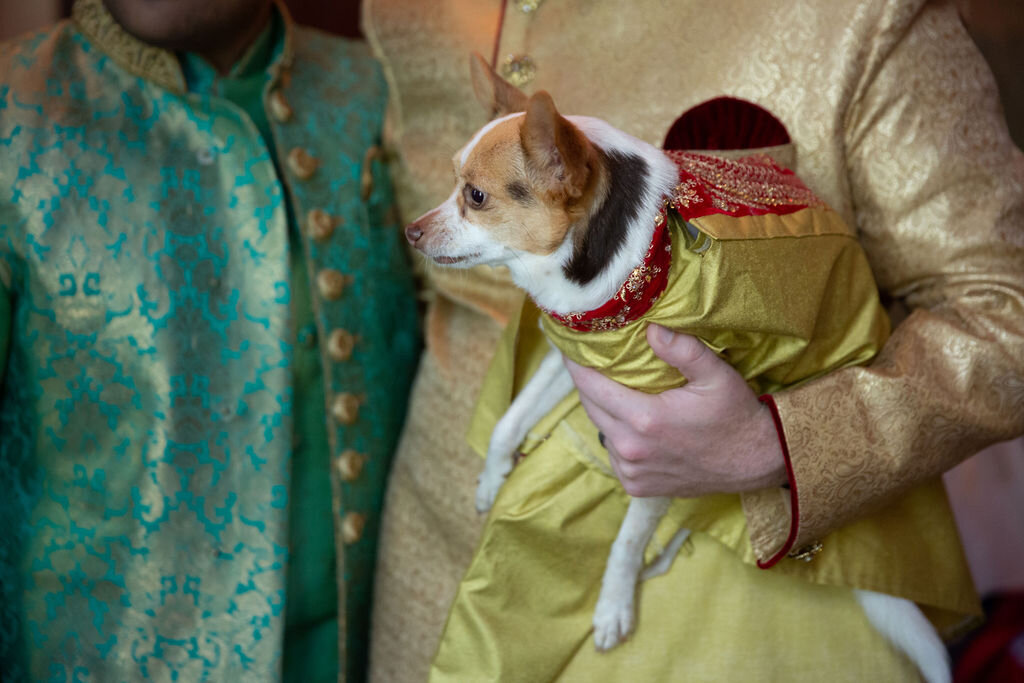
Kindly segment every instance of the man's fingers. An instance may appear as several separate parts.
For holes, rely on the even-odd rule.
[[[674,332],[659,325],[651,324],[647,330],[648,342],[658,357],[679,370],[688,381],[687,386],[692,390],[715,385],[735,372],[731,367],[696,337]]]
[[[580,394],[580,400],[588,416],[598,429],[605,434],[605,440],[607,444],[607,433],[616,429],[617,419],[592,400],[588,395],[581,391]]]
[[[609,463],[615,475],[629,495],[636,495],[637,488],[637,483],[634,477],[638,472],[637,464],[621,458],[610,438],[605,437],[603,443],[609,455]]]
[[[571,375],[574,382],[580,393],[581,399],[586,399],[584,404],[590,414],[589,404],[616,418],[621,418],[636,403],[638,396],[643,399],[645,396],[606,377],[596,370],[582,366],[563,356],[564,362]],[[597,422],[592,413],[591,418]]]
[[[606,438],[605,442],[609,455],[609,463],[617,479],[621,482],[624,480],[624,475],[621,470],[618,458],[611,443]]]

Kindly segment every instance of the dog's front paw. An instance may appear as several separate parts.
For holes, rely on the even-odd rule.
[[[475,505],[478,512],[482,514],[487,513],[492,507],[497,495],[507,476],[506,474],[496,474],[485,471],[480,475],[476,492],[476,498]]]
[[[626,639],[633,629],[634,625],[634,606],[632,600],[614,599],[607,599],[603,596],[599,599],[593,618],[595,646],[600,651],[610,650]]]

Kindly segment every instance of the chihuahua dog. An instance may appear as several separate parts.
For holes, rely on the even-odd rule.
[[[597,309],[617,295],[635,269],[649,257],[659,216],[681,180],[678,166],[668,154],[595,118],[560,115],[546,91],[529,97],[498,77],[478,54],[472,60],[473,85],[478,97],[500,115],[485,126],[453,157],[457,184],[449,199],[405,228],[408,241],[434,263],[450,267],[467,268],[482,264],[508,267],[514,280],[543,310],[556,317]],[[627,637],[633,629],[635,590],[643,568],[644,551],[671,500],[666,498],[632,498],[609,555],[593,620],[596,647],[607,651]],[[558,349],[553,347],[493,431],[475,499],[480,513],[489,510],[501,486],[513,468],[516,450],[532,426],[574,389]],[[931,625],[912,601],[873,592],[854,591],[870,622],[891,642],[911,658],[929,682],[950,680],[945,648]]]

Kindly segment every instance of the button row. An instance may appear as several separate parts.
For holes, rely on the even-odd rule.
[[[354,281],[354,277],[329,268],[317,272],[316,285],[320,296],[327,301],[338,301],[346,289]],[[331,238],[341,221],[320,208],[314,208],[307,213],[305,226],[308,237],[317,242],[323,242]],[[340,425],[351,425],[357,421],[360,407],[366,398],[343,392],[334,396],[330,408],[331,415]],[[346,362],[352,357],[358,337],[341,328],[330,331],[327,341],[327,354],[334,362]],[[317,158],[301,147],[293,147],[287,155],[286,164],[295,177],[303,181],[312,178],[319,166]],[[369,457],[350,449],[344,451],[336,461],[337,472],[342,481],[352,482],[358,479]],[[361,538],[366,522],[366,514],[348,511],[342,519],[342,539],[345,544],[353,544]],[[276,88],[268,97],[268,107],[273,118],[281,124],[292,119],[294,112],[281,90]],[[367,198],[372,190],[372,175],[369,170],[373,160],[380,152],[374,147],[367,152],[360,184],[360,193],[363,199]],[[308,347],[316,344],[316,330],[301,330],[299,342]]]
[[[508,55],[499,66],[502,77],[517,88],[522,88],[534,80],[539,67],[530,55],[513,53]],[[514,0],[513,5],[524,15],[531,17],[536,14],[543,0]]]

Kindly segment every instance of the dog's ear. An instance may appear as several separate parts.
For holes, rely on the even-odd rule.
[[[576,198],[582,195],[590,175],[591,160],[595,153],[593,146],[580,130],[558,113],[550,95],[544,91],[539,91],[529,98],[521,131],[521,139],[529,170],[533,179],[551,195]]]
[[[503,79],[495,72],[479,53],[473,53],[470,60],[471,70],[471,79],[475,96],[482,105],[494,116],[525,111],[527,100],[526,95]]]

